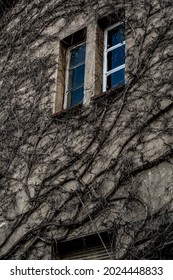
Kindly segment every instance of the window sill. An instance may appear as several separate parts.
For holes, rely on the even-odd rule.
[[[116,93],[117,97],[118,97],[120,93],[124,90],[125,86],[126,85],[119,85],[119,86],[112,88],[109,90],[102,93],[96,95],[92,97],[91,98],[92,101],[94,102],[101,98],[105,97],[106,96],[114,96],[114,98]]]
[[[95,96],[91,97],[91,101],[94,103],[101,100],[105,98],[114,98],[116,97],[118,99],[123,91],[125,87],[125,85],[122,85],[118,86]],[[83,104],[79,104],[74,106],[60,111],[55,113],[50,116],[52,118],[59,118],[67,116],[70,117],[73,115],[73,116],[78,115],[81,113],[81,109],[83,108]]]
[[[60,118],[68,114],[75,114],[73,115],[78,114],[81,112],[81,107],[82,109],[83,104],[79,104],[74,106],[60,111],[52,114],[51,117],[52,118],[60,117]]]

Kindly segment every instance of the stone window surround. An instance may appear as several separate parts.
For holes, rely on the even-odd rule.
[[[88,25],[69,36],[59,41],[58,52],[58,56],[56,82],[56,89],[54,105],[53,112],[53,116],[57,113],[71,109],[73,107],[66,109],[66,102],[64,102],[65,93],[66,73],[65,69],[67,64],[66,59],[68,48],[76,45],[85,40],[86,44],[85,71],[84,90],[84,94],[83,105],[88,106],[92,98],[99,95],[103,92],[103,72],[104,50],[104,30],[108,27],[103,24],[98,22],[94,21]],[[66,44],[63,43],[67,41],[72,41]],[[83,33],[85,36],[79,35]],[[72,38],[76,38],[73,41]]]

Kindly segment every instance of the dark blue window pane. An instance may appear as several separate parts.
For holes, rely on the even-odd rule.
[[[84,85],[85,65],[85,48],[86,48],[85,44],[83,44],[74,48],[70,51],[70,63],[69,68],[68,87],[68,93],[69,91],[68,98],[68,107],[70,107],[79,104],[83,102],[84,89]]]
[[[70,89],[74,89],[78,87],[79,87],[84,84],[84,75],[85,65],[83,64],[73,69],[69,70],[69,91]]]
[[[125,45],[122,45],[122,46],[115,49],[109,52],[108,53],[108,62],[107,69],[108,71],[113,69],[123,64],[125,64]]]
[[[109,48],[116,45],[116,44],[123,43],[121,42],[125,41],[124,29],[124,25],[122,24],[108,31],[108,37],[107,44],[107,48]]]
[[[73,106],[79,104],[83,102],[84,89],[83,86],[82,87],[71,91],[71,102],[70,106]]]
[[[81,44],[83,45],[77,46],[77,47],[72,49],[71,52],[70,63],[70,67],[73,67],[85,61],[85,44]]]
[[[118,85],[122,85],[125,84],[125,69],[122,69],[118,71],[109,75],[107,78],[107,90],[109,90],[109,89],[114,87]]]

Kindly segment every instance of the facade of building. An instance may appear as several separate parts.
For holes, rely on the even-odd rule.
[[[170,1],[158,0],[108,0],[71,0],[43,0],[32,1],[26,0],[17,0],[1,12],[0,75],[0,194],[0,259],[125,259],[172,258],[173,230],[172,216],[173,178],[173,143],[172,139],[173,129],[173,89],[172,85],[173,31],[173,6]],[[0,5],[4,8],[5,2],[1,1]]]

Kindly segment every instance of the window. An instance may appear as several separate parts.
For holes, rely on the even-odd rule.
[[[79,237],[75,239],[64,242],[58,244],[54,244],[52,249],[53,253],[53,258],[55,259],[70,260],[104,260],[113,259],[113,253],[111,247],[112,233],[104,232],[102,232],[102,233],[90,235],[89,236]]]
[[[84,84],[85,64],[85,59],[86,45],[87,44],[83,43],[69,49],[68,59],[66,73],[66,78],[65,103],[65,107],[68,108],[74,106],[83,102],[84,92]]]
[[[56,90],[54,106],[54,112],[55,114],[62,111],[63,109],[67,109],[83,102],[84,92],[84,87],[85,65],[85,61],[86,45],[87,45],[86,41],[87,29],[83,28],[72,34],[64,38],[59,41],[59,45],[57,49],[57,54],[58,60],[56,76]]]
[[[54,116],[57,113],[79,104],[89,105],[91,98],[119,85],[124,85],[125,81],[125,46],[124,25],[123,21],[124,17],[124,13],[121,9],[117,14],[112,14],[98,20],[98,22],[93,21],[87,26],[64,38],[62,37],[59,42],[59,46],[57,49],[58,64],[57,65],[57,78],[54,108]]]
[[[124,28],[124,24],[121,22],[113,25],[105,29],[104,34],[104,55],[103,76],[103,91],[109,90],[109,89],[117,86],[118,85],[123,85],[125,81],[124,76],[125,78],[125,45]]]

